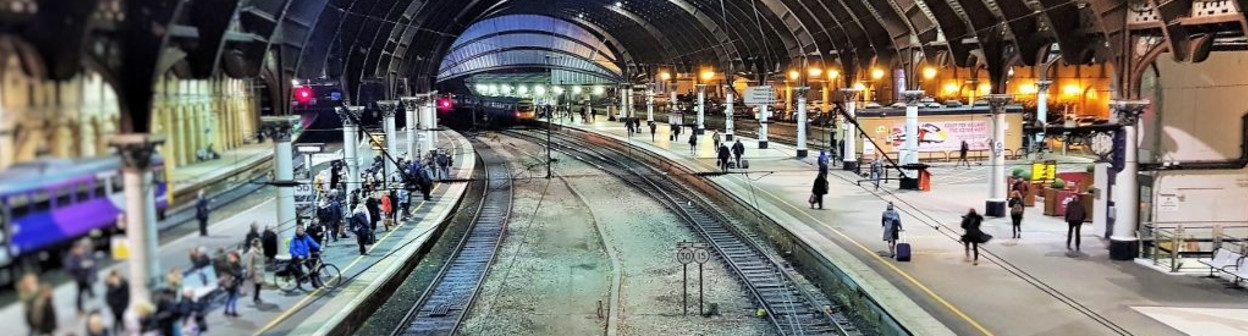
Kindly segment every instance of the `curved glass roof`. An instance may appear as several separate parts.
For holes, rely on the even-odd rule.
[[[622,77],[617,56],[601,39],[585,29],[573,23],[547,16],[525,14],[501,16],[483,20],[470,27],[456,40],[443,60],[439,69],[438,81],[494,70],[538,67],[564,70],[602,77],[613,80]]]

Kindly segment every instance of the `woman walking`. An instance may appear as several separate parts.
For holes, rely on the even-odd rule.
[[[893,203],[889,202],[886,210],[882,215],[883,238],[889,245],[890,258],[896,258],[896,244],[899,239],[899,232],[902,231],[902,227],[899,214],[895,211]]]
[[[113,328],[114,332],[118,334],[122,334],[124,330],[124,314],[126,309],[129,305],[129,287],[126,281],[117,270],[111,270],[106,280],[106,303],[114,317]]]
[[[1025,206],[1020,192],[1016,190],[1012,192],[1011,196],[1008,202],[1008,205],[1010,209],[1010,215],[1012,222],[1012,230],[1013,234],[1012,238],[1017,239],[1021,239],[1021,222],[1023,217]]]
[[[823,209],[823,198],[828,192],[828,182],[824,173],[818,173],[812,188],[812,195],[810,201],[810,205],[811,209],[815,209],[815,205],[818,204],[818,209]]]
[[[979,250],[978,249],[979,244],[988,242],[992,237],[987,234],[982,232],[981,228],[983,217],[977,213],[975,209],[971,208],[963,218],[961,225],[965,232],[961,239],[965,249],[966,259],[972,261],[974,265],[978,265]],[[974,259],[971,259],[971,251],[974,250]]]
[[[224,316],[238,317],[237,308],[237,303],[241,285],[243,281],[244,277],[243,271],[244,269],[237,251],[231,251],[228,255],[226,264],[220,279],[222,287],[225,289],[227,296],[224,308]]]
[[[258,305],[262,302],[260,298],[260,291],[263,284],[263,278],[265,266],[265,260],[264,250],[260,239],[253,239],[246,253],[246,276],[253,282],[253,304]]]

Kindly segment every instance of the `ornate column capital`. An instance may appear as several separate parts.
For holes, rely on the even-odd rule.
[[[343,126],[356,126],[355,119],[359,114],[363,108],[362,106],[340,106],[335,108],[336,113],[340,116]]]
[[[297,116],[261,116],[262,130],[271,138],[276,142],[290,142],[292,137],[292,133],[295,127],[296,123],[301,122],[301,118]]]
[[[118,153],[121,157],[124,169],[131,171],[145,171],[151,167],[152,159],[157,147],[165,142],[165,137],[161,135],[147,134],[121,134],[112,137],[109,141],[109,145],[117,149]]]
[[[794,92],[795,95],[799,97],[803,97],[809,93],[810,88],[806,86],[798,86],[800,87],[795,87],[793,88]]]
[[[383,100],[376,102],[384,117],[391,118],[395,116],[399,105],[399,101],[391,100]]]
[[[1144,110],[1150,106],[1151,102],[1147,100],[1111,100],[1110,106],[1117,117],[1119,125],[1129,125],[1133,126],[1137,124],[1140,116],[1144,111]]]
[[[924,91],[920,90],[906,90],[901,93],[907,104],[908,105],[917,105],[924,95]]]
[[[862,90],[853,88],[841,88],[840,91],[844,100],[849,101],[855,101]]]
[[[400,97],[400,101],[405,111],[414,111],[418,108],[419,104],[418,98],[413,96],[414,97]]]
[[[1040,80],[1035,83],[1037,87],[1037,92],[1046,92],[1050,88],[1053,83],[1052,81],[1048,80]]]
[[[704,83],[699,83],[694,86],[700,91],[704,91],[708,85]]]
[[[1001,113],[1005,111],[1005,106],[1013,101],[1013,95],[1007,94],[989,94],[982,97],[988,101],[991,107],[991,113]]]

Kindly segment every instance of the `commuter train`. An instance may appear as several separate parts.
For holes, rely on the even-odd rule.
[[[483,114],[487,120],[491,122],[508,123],[515,123],[530,122],[536,120],[537,116],[537,108],[533,100],[528,98],[477,96],[455,95],[457,106],[471,106],[479,112]]]
[[[119,215],[125,211],[124,184],[120,158],[115,156],[84,159],[44,159],[18,164],[0,172],[0,286],[11,286],[22,272],[37,272],[59,265],[64,254],[74,242],[84,237],[91,237],[98,249],[106,249],[112,235],[123,230],[116,225]],[[168,186],[163,159],[154,155],[152,163],[153,191],[158,218],[163,218],[168,205],[167,190]]]

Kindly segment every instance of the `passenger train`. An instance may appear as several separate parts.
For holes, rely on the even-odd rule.
[[[455,95],[456,106],[469,106],[484,114],[487,119],[492,122],[510,123],[527,122],[536,120],[537,116],[537,108],[533,100],[528,98]]]
[[[116,225],[120,214],[125,211],[124,185],[120,158],[115,156],[85,159],[46,159],[18,164],[0,172],[0,286],[11,286],[22,272],[36,272],[59,265],[63,255],[74,242],[83,237],[91,237],[98,249],[108,249],[109,237],[123,230]],[[153,178],[153,190],[158,217],[162,219],[168,206],[167,191],[168,186],[163,159],[154,155],[151,170]]]

